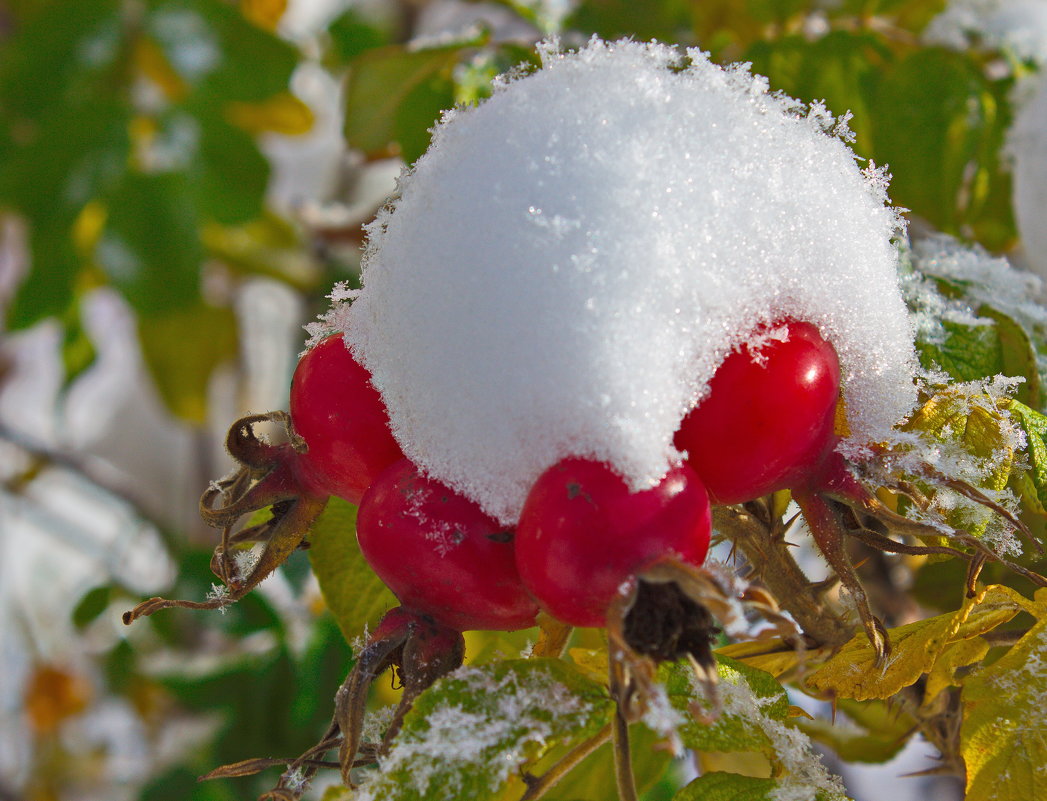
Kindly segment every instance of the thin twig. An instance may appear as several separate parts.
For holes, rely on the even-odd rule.
[[[611,725],[608,724],[590,739],[581,743],[570,751],[552,767],[539,777],[530,777],[526,779],[528,786],[520,801],[536,801],[541,798],[568,773],[598,748],[610,740],[612,735]]]

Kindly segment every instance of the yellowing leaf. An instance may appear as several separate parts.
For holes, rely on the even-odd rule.
[[[1023,609],[1030,608],[1031,603],[1009,588],[997,585],[984,589],[977,597],[967,600],[960,610],[889,630],[891,653],[883,666],[876,667],[876,655],[867,637],[862,633],[844,645],[839,652],[807,679],[808,685],[815,690],[857,700],[876,698],[885,699],[916,682],[923,674],[931,671],[948,643],[980,635],[1006,622]]]
[[[289,92],[282,92],[263,101],[254,103],[238,102],[230,103],[226,109],[226,118],[233,124],[253,134],[269,132],[292,136],[304,134],[311,130],[314,123],[314,116],[311,110],[306,104]]]
[[[1022,801],[1047,798],[1047,720],[1043,713],[1047,700],[1047,620],[1040,620],[1015,646],[996,662],[973,675],[964,682],[962,695],[963,713],[960,748],[967,767],[967,801]]]

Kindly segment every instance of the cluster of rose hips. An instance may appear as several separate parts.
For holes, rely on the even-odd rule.
[[[533,625],[538,606],[567,625],[602,626],[619,586],[650,564],[667,556],[700,566],[707,553],[711,529],[710,501],[733,505],[808,482],[832,450],[840,370],[835,351],[812,324],[787,319],[757,346],[742,346],[726,359],[711,382],[709,395],[684,419],[674,442],[688,456],[652,488],[632,493],[624,480],[604,463],[571,456],[551,466],[533,485],[514,531],[501,525],[469,499],[425,475],[403,456],[390,431],[386,410],[367,373],[337,336],[326,339],[303,356],[291,385],[291,424],[306,446],[297,454],[297,470],[303,485],[359,504],[357,537],[367,561],[398,598],[405,609],[457,630],[513,630]]]
[[[206,602],[152,598],[125,615],[125,623],[167,607],[219,608],[244,595],[281,564],[296,547],[307,547],[307,530],[333,495],[358,505],[357,538],[365,559],[401,602],[378,625],[338,693],[334,718],[325,738],[291,766],[312,774],[315,755],[336,747],[346,784],[358,756],[367,686],[390,666],[398,671],[406,692],[378,750],[388,747],[416,695],[463,662],[465,630],[516,630],[534,626],[539,609],[568,626],[606,626],[619,661],[611,660],[611,683],[623,720],[632,697],[642,696],[647,660],[688,658],[701,678],[715,679],[715,664],[708,646],[715,630],[710,612],[703,604],[701,567],[711,542],[711,504],[740,504],[786,488],[813,501],[843,473],[832,467],[841,372],[835,350],[810,323],[787,319],[755,332],[752,342],[730,353],[713,377],[707,397],[682,420],[673,444],[687,456],[654,487],[634,492],[608,464],[574,455],[552,465],[534,481],[515,527],[502,526],[474,501],[422,473],[404,454],[391,433],[387,410],[366,369],[358,363],[340,336],[329,336],[303,355],[296,369],[290,393],[290,412],[245,417],[232,426],[226,445],[242,467],[204,492],[200,507],[204,519],[224,532],[212,564],[224,587]],[[254,425],[266,421],[285,424],[290,441],[273,445],[255,436]],[[245,570],[233,556],[251,543],[265,543],[259,561]],[[243,516],[268,507],[271,519],[237,530]],[[299,794],[282,780],[268,797],[292,800]],[[631,652],[642,669],[630,672],[625,654]]]

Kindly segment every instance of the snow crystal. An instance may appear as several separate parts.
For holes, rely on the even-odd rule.
[[[885,202],[886,175],[872,164],[863,174],[846,144],[847,122],[767,90],[767,81],[739,65],[723,70],[698,50],[594,39],[577,53],[544,45],[542,70],[500,81],[489,101],[445,114],[429,152],[401,180],[399,197],[370,225],[362,289],[352,304],[336,303],[320,326],[342,330],[387,402],[395,435],[408,456],[433,477],[460,490],[505,524],[515,521],[530,485],[545,468],[571,454],[611,463],[636,490],[655,484],[678,457],[672,435],[689,407],[702,398],[719,363],[758,326],[788,316],[811,320],[834,344],[840,354],[853,439],[872,440],[908,412],[913,402],[911,329],[896,281],[898,216]]]
[[[926,42],[964,51],[975,44],[988,49],[1008,51],[1018,58],[1042,64],[1047,62],[1047,3],[1042,0],[952,0],[946,9],[935,17],[924,30],[923,37]]]
[[[1031,266],[1042,276],[1047,277],[1047,227],[1042,223],[1047,216],[1047,79],[1040,78],[1037,86],[1018,114],[1010,134],[1009,147],[1013,160],[1013,202],[1024,251]]]

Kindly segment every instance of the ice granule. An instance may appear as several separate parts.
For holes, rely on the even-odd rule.
[[[389,408],[394,432],[406,455],[431,476],[466,494],[506,525],[515,521],[531,483],[544,469],[569,454],[599,459],[615,467],[636,490],[655,484],[678,457],[671,438],[684,414],[704,394],[717,365],[759,325],[789,316],[810,320],[832,341],[840,355],[853,440],[872,440],[906,414],[914,401],[911,329],[896,279],[899,217],[885,202],[885,173],[871,166],[864,174],[846,143],[846,121],[767,90],[767,82],[741,65],[721,69],[700,52],[626,41],[608,43],[595,39],[576,53],[542,46],[543,69],[499,83],[492,97],[475,108],[453,110],[437,125],[431,149],[401,181],[399,197],[370,226],[361,291],[352,305],[336,303],[323,324],[343,330],[354,353],[368,367]]]
[[[958,50],[965,50],[977,44],[986,49],[1005,50],[1020,59],[1042,64],[1047,62],[1047,3],[1043,0],[951,0],[946,9],[932,19],[923,32],[924,41]]]

